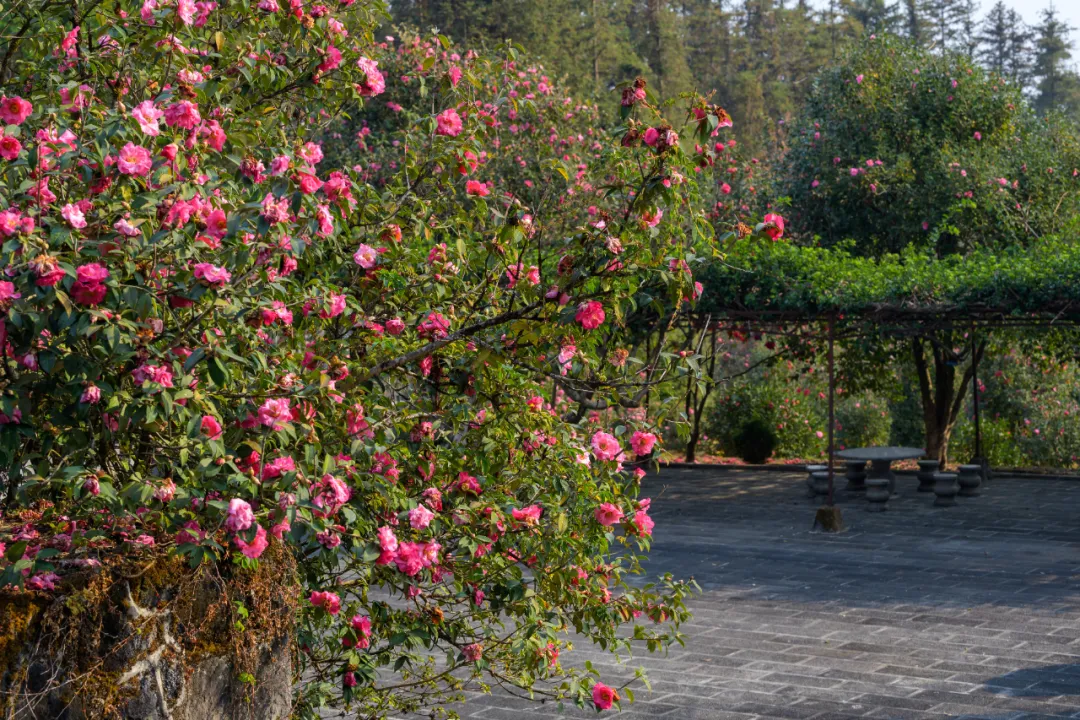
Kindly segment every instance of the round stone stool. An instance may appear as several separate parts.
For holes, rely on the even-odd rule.
[[[889,488],[889,480],[885,477],[869,477],[865,480],[866,490],[866,498],[868,502],[867,511],[872,512],[880,512],[886,510],[887,504],[891,494]]]
[[[807,497],[812,498],[816,497],[818,493],[816,492],[814,482],[814,473],[826,471],[828,470],[828,466],[819,464],[817,465],[807,465],[805,468],[808,474],[806,481],[807,489]]]
[[[846,473],[847,483],[845,490],[853,492],[861,492],[866,490],[866,486],[865,482],[867,477],[866,467],[868,461],[846,461]]]
[[[917,476],[919,483],[917,490],[920,492],[932,492],[935,484],[934,475],[939,469],[939,460],[918,460],[919,470]]]
[[[812,491],[815,496],[824,496],[828,494],[829,480],[829,475],[828,471],[816,471],[811,474],[812,484]]]
[[[936,497],[934,504],[935,507],[950,507],[956,505],[955,497],[959,489],[956,481],[958,476],[954,473],[949,473],[939,472],[934,474],[935,483],[934,488],[934,493]]]
[[[982,466],[975,464],[959,465],[959,474],[957,479],[959,487],[958,495],[962,497],[975,497],[980,495],[979,488],[982,481]]]

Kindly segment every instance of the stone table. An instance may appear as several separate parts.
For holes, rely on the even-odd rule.
[[[852,448],[837,452],[837,456],[846,460],[867,461],[871,463],[871,468],[866,481],[868,487],[867,498],[871,503],[870,510],[884,510],[886,502],[895,495],[895,475],[890,468],[893,461],[920,458],[925,455],[924,449],[909,447],[868,447],[866,448]],[[873,491],[879,488],[884,491],[880,493]]]

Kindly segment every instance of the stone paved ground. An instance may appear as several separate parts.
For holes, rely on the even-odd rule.
[[[933,509],[931,496],[915,492],[915,478],[900,476],[899,493],[886,513],[867,514],[862,498],[838,497],[849,531],[836,535],[810,533],[815,503],[804,498],[803,476],[772,472],[714,469],[669,469],[645,481],[656,521],[652,568],[695,578],[705,591],[691,602],[694,621],[685,627],[688,644],[664,657],[644,656],[620,667],[580,645],[571,655],[594,661],[608,685],[633,676],[628,667],[645,666],[654,691],[638,690],[637,702],[616,716],[624,720],[750,720],[757,718],[840,720],[859,717],[880,720],[1034,720],[1080,717],[1080,481],[996,478],[981,496],[952,509]],[[462,716],[477,720],[539,720],[543,718],[597,716],[535,705],[503,695],[474,696],[461,708]]]

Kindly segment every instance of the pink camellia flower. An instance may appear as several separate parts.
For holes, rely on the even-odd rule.
[[[380,547],[381,552],[380,557],[376,560],[376,564],[383,565],[388,565],[393,561],[399,547],[399,543],[391,527],[382,526],[377,532],[377,537]]]
[[[477,643],[473,643],[462,647],[462,653],[467,661],[472,662],[476,662],[481,659],[483,652],[483,648],[481,644]]]
[[[1,134],[3,129],[0,129],[0,157],[11,162],[17,159],[22,149],[22,145],[17,138]]]
[[[118,155],[117,166],[122,174],[140,176],[148,175],[152,167],[152,157],[150,151],[129,141],[120,151]]]
[[[461,118],[454,108],[448,108],[441,113],[436,117],[437,123],[436,134],[451,137],[456,137],[462,130],[463,126]]]
[[[309,597],[309,601],[313,606],[321,608],[330,615],[337,615],[340,611],[341,604],[339,596],[332,592],[326,591],[313,591]]]
[[[353,616],[350,622],[350,626],[357,635],[356,647],[363,649],[368,647],[371,634],[371,628],[372,624],[369,616],[362,616],[358,614]]]
[[[606,527],[610,527],[621,520],[624,516],[623,510],[611,503],[602,503],[594,512],[595,519],[602,525]]]
[[[606,316],[602,304],[598,301],[593,300],[581,304],[576,312],[575,319],[583,329],[592,330],[597,328],[602,325]]]
[[[239,498],[234,498],[229,502],[226,513],[227,515],[224,525],[229,532],[236,533],[248,529],[254,521],[254,514],[249,503]]]
[[[131,115],[138,123],[142,132],[148,136],[155,137],[160,134],[159,121],[165,115],[164,111],[157,108],[151,100],[145,100],[138,105],[132,110]]]
[[[617,459],[622,452],[622,449],[617,439],[612,435],[602,431],[598,431],[593,436],[591,440],[591,445],[593,453],[597,460],[603,462]]]
[[[268,427],[272,427],[275,430],[280,430],[286,424],[292,421],[292,411],[288,398],[271,398],[266,400],[258,410],[258,417],[261,424]]]
[[[77,282],[88,284],[93,284],[100,283],[109,277],[109,273],[108,269],[98,263],[89,263],[79,267],[76,272]]]
[[[4,124],[11,125],[19,125],[27,119],[33,112],[33,107],[31,103],[17,96],[10,97],[4,96],[0,101],[0,119]]]
[[[377,264],[378,256],[378,252],[372,247],[366,244],[361,244],[358,249],[354,254],[353,258],[355,263],[365,269],[371,269]]]
[[[99,495],[100,491],[100,483],[97,477],[91,476],[85,480],[82,487],[83,491],[93,496]]]
[[[78,303],[91,306],[99,304],[105,297],[108,288],[102,283],[109,275],[108,269],[97,263],[89,263],[76,269],[77,278],[72,288],[72,295]]]
[[[201,121],[201,117],[197,105],[192,102],[184,100],[169,105],[165,110],[164,115],[166,123],[169,127],[177,127],[182,129],[191,130],[198,126]]]
[[[467,195],[485,197],[490,194],[489,186],[485,183],[474,180],[468,180],[466,183],[466,191]]]
[[[216,440],[221,439],[223,432],[222,427],[215,417],[209,415],[204,415],[201,421],[201,432],[211,440]]]
[[[764,234],[768,236],[771,240],[775,241],[782,237],[784,232],[785,224],[784,218],[778,214],[770,213],[764,216],[763,221],[765,226],[763,229]]]
[[[267,531],[260,525],[256,524],[256,533],[252,540],[249,542],[239,535],[234,536],[234,541],[240,549],[243,555],[249,558],[256,559],[260,557],[269,545],[267,535]]]
[[[426,529],[434,517],[434,513],[422,504],[420,504],[409,512],[409,518],[410,526],[415,529]]]
[[[862,83],[864,79],[864,75],[860,74],[855,77],[857,84],[861,84]]]
[[[655,523],[648,515],[646,509],[642,509],[635,512],[632,522],[638,533],[643,536],[651,536]]]
[[[657,128],[651,127],[644,132],[643,139],[644,143],[651,147],[656,147],[660,137],[660,132]]]
[[[222,287],[231,280],[231,274],[228,270],[210,263],[199,263],[194,266],[194,276],[209,286],[218,288]]]
[[[69,203],[62,208],[61,213],[62,217],[66,220],[71,227],[75,229],[81,229],[87,227],[87,222],[83,213],[76,205]]]
[[[384,92],[385,88],[385,79],[378,67],[378,62],[365,57],[360,57],[357,61],[357,66],[365,74],[365,79],[357,85],[357,89],[360,95],[364,97],[370,97],[378,95]]]
[[[399,317],[395,317],[386,321],[385,326],[386,332],[393,336],[401,335],[405,328],[405,322]]]
[[[651,453],[657,441],[657,437],[655,434],[648,432],[635,431],[631,437],[631,446],[635,454],[639,456],[645,456]]]
[[[615,689],[598,682],[594,684],[592,691],[592,697],[595,707],[600,711],[607,710],[611,708],[614,702],[618,701],[619,697]]]
[[[527,400],[526,404],[531,410],[538,411],[542,410],[543,404],[543,398],[539,396],[532,396]]]
[[[412,577],[419,573],[424,566],[423,547],[420,543],[404,542],[399,544],[397,553],[394,559],[394,561],[399,571],[408,576]]]
[[[976,131],[974,134],[974,139],[977,141],[981,141],[982,137],[981,132]]]
[[[511,512],[512,516],[516,521],[521,522],[527,525],[537,525],[542,513],[542,508],[538,505],[534,504],[521,509],[514,508]]]
[[[80,398],[81,403],[94,404],[100,402],[102,395],[100,388],[95,385],[89,385],[84,390]]]

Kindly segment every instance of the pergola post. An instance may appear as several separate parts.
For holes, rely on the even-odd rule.
[[[827,433],[828,474],[828,488],[827,505],[831,507],[834,505],[834,430],[835,426],[834,407],[835,382],[834,359],[834,316],[828,323],[828,425]]]

